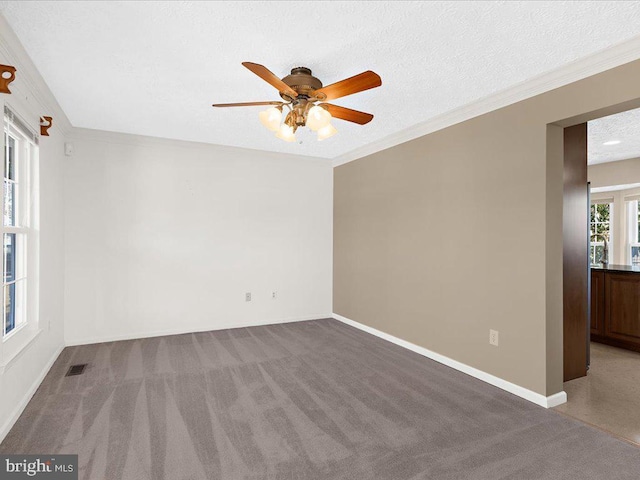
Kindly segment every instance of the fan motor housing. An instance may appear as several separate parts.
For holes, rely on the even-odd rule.
[[[299,95],[310,96],[314,90],[322,88],[323,84],[318,78],[312,75],[311,69],[304,67],[296,67],[291,70],[291,74],[284,77],[282,81],[296,91]],[[281,92],[280,94],[283,99],[290,101],[291,99],[287,94]]]

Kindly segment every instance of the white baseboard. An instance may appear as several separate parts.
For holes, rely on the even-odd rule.
[[[542,405],[548,408],[552,408],[567,402],[567,396],[566,392],[562,391],[557,393],[550,396],[546,397],[546,405]]]
[[[11,413],[8,419],[0,428],[0,443],[1,443],[19,418],[37,390],[56,360],[66,346],[62,345],[61,344],[49,360],[43,369],[40,374],[32,384],[20,402]]]
[[[534,403],[545,408],[551,408],[564,403],[567,401],[566,393],[562,391],[548,397],[505,380],[488,373],[422,347],[347,318],[338,314],[333,313],[332,317],[337,320],[383,339],[393,343],[471,376]]]
[[[162,330],[151,332],[137,332],[118,335],[112,335],[100,337],[94,337],[78,339],[71,339],[66,341],[66,346],[74,346],[128,340],[174,335],[240,328],[270,325],[313,320],[328,318],[333,318],[331,313],[320,314],[297,317],[292,317],[281,319],[272,319],[217,325],[212,328],[195,329],[181,328]]]

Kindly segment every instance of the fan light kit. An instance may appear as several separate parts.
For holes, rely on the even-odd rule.
[[[368,71],[324,87],[319,79],[313,76],[311,69],[304,67],[297,67],[292,69],[290,74],[281,79],[262,65],[244,61],[242,65],[276,88],[284,101],[272,101],[222,104],[213,104],[214,107],[269,106],[267,110],[259,113],[260,122],[268,129],[274,132],[276,137],[288,142],[296,142],[295,132],[298,128],[305,126],[316,133],[319,141],[329,138],[336,134],[337,130],[331,123],[332,117],[363,125],[373,120],[373,115],[343,107],[322,102],[339,98],[380,86],[381,78],[374,72]],[[284,108],[288,110],[283,120]]]

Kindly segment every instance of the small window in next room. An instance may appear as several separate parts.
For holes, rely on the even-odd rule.
[[[599,264],[603,261],[605,240],[606,240],[608,248],[608,258],[609,262],[613,258],[612,251],[612,231],[613,203],[592,203],[590,210],[590,259],[592,264]]]
[[[629,257],[631,265],[640,265],[640,212],[638,206],[638,200],[635,200],[627,202],[628,208],[628,220],[627,220],[629,236]]]
[[[5,110],[3,134],[4,159],[2,163],[3,193],[1,199],[3,215],[3,220],[1,225],[3,246],[3,272],[2,301],[3,305],[2,338],[6,339],[19,330],[35,317],[34,294],[37,290],[35,284],[34,266],[37,262],[37,248],[33,241],[34,218],[36,193],[34,186],[35,160],[37,156],[37,147],[33,134],[19,121],[13,121],[13,115]]]

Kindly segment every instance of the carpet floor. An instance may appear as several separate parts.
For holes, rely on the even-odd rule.
[[[0,446],[0,453],[79,454],[81,480],[194,480],[207,479],[250,480],[493,479],[639,479],[640,449],[567,417],[542,408],[440,364],[334,320],[325,320],[179,335],[65,348],[17,423]],[[70,364],[89,363],[84,375],[64,377]]]

